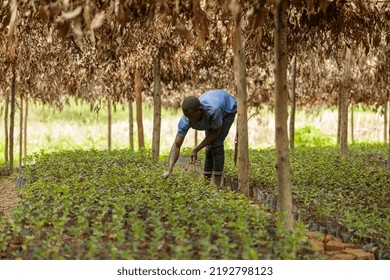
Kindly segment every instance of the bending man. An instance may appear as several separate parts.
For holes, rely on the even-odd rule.
[[[178,124],[178,131],[170,152],[169,163],[168,169],[162,176],[167,179],[172,173],[174,167],[180,154],[180,149],[187,133],[190,127],[197,130],[205,130],[206,137],[198,146],[193,149],[190,155],[190,162],[193,163],[197,160],[197,153],[206,146],[206,157],[204,167],[204,176],[207,178],[212,178],[214,183],[218,186],[221,186],[221,179],[223,174],[225,157],[224,148],[224,141],[227,136],[231,126],[234,121],[235,115],[237,111],[237,102],[235,98],[224,90],[212,90],[204,93],[198,98],[194,96],[189,96],[184,99],[182,106],[183,115]]]

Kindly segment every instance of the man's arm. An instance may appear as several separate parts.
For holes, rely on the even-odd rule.
[[[180,154],[180,149],[183,143],[184,139],[184,137],[180,136],[177,135],[173,144],[171,148],[169,159],[169,165],[167,171],[163,174],[163,178],[167,178],[172,174],[173,168],[177,161]]]
[[[197,153],[202,149],[208,145],[212,144],[218,137],[220,134],[222,127],[218,127],[220,128],[212,129],[211,129],[210,133],[206,136],[200,144],[192,150],[191,155],[190,153],[191,161],[189,162],[193,163],[196,161],[197,157]]]

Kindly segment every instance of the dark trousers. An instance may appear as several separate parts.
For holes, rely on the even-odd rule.
[[[232,113],[225,116],[223,122],[220,134],[216,140],[210,145],[206,146],[205,151],[206,155],[204,167],[204,175],[210,175],[212,174],[217,175],[223,175],[225,157],[224,146],[224,141],[228,134],[231,126],[233,124],[236,113]],[[210,130],[206,130],[206,137],[210,132]]]

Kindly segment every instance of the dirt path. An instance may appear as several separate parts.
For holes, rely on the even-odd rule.
[[[0,216],[9,214],[11,207],[18,203],[20,199],[18,195],[18,193],[16,189],[16,178],[15,176],[12,176],[8,177],[0,177]]]

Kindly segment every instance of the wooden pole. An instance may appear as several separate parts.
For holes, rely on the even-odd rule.
[[[135,87],[136,99],[137,121],[138,141],[139,149],[141,149],[145,147],[144,138],[144,133],[142,115],[142,85],[141,74],[140,70],[136,67],[135,78]]]
[[[387,165],[390,169],[390,123],[388,128],[389,130],[389,135],[388,139],[389,143],[389,158],[387,160]],[[389,93],[387,93],[387,97],[389,97]],[[388,110],[389,111],[390,113],[390,110]],[[389,103],[390,103],[389,101],[388,103]],[[390,104],[389,104],[387,105],[390,105]],[[389,117],[390,119],[390,116]]]
[[[277,3],[275,3],[275,35],[274,39],[275,59],[275,132],[276,154],[276,168],[278,187],[278,198],[279,210],[285,215],[284,219],[284,223],[287,230],[293,230],[292,200],[291,185],[291,166],[289,156],[289,146],[287,125],[288,113],[288,101],[287,78],[287,67],[288,63],[287,58],[287,12],[288,0],[281,0]]]
[[[348,154],[348,105],[349,101],[348,98],[350,86],[350,65],[351,51],[347,46],[346,49],[345,53],[344,72],[344,79],[343,83],[344,85],[342,93],[342,98],[341,103],[342,101],[341,114],[341,155],[345,158]]]
[[[289,124],[290,148],[293,149],[295,148],[295,126],[296,98],[296,94],[295,90],[296,86],[296,57],[295,55],[293,59],[292,72],[292,80],[291,91],[292,89],[291,96],[291,105],[290,120]]]
[[[387,99],[384,105],[384,143],[387,143],[387,135],[388,119],[388,103],[389,105],[388,96]]]
[[[234,1],[233,13],[234,21],[233,40],[234,62],[233,69],[234,67],[234,74],[237,86],[238,103],[237,110],[238,136],[238,159],[237,163],[238,173],[238,190],[247,197],[251,197],[249,186],[249,163],[248,140],[247,104],[246,75],[246,67],[245,56],[244,41],[242,40],[241,29],[241,9],[238,1]]]
[[[161,89],[160,85],[161,77],[161,69],[160,60],[157,56],[155,59],[154,66],[154,90],[153,94],[154,106],[153,129],[152,150],[152,157],[155,159],[159,158],[160,146],[161,120]]]
[[[5,91],[5,103],[4,118],[5,142],[5,163],[8,164],[9,160],[9,133],[8,126],[9,108],[9,103],[10,103],[8,91]]]
[[[27,158],[27,135],[28,135],[27,131],[28,117],[28,95],[26,95],[25,109],[24,124],[24,157],[24,164],[26,164]]]
[[[353,145],[354,141],[354,107],[355,106],[351,105],[351,118],[350,122],[351,138],[351,142]]]
[[[338,104],[337,108],[338,112],[338,117],[337,134],[337,145],[340,145],[341,141],[341,117],[342,99],[342,95],[341,91],[342,91],[341,83],[339,83],[339,88],[338,86],[339,91],[338,96]]]
[[[24,112],[23,103],[23,98],[24,97],[20,96],[20,109],[19,114],[20,112],[19,135],[19,169],[21,169],[23,162],[22,163],[23,157],[23,126],[24,122],[23,117]]]
[[[11,102],[10,123],[10,128],[9,133],[10,131],[9,138],[9,165],[10,171],[12,174],[14,167],[14,126],[15,118],[16,98],[16,66],[14,61],[13,66],[13,73],[11,91]]]
[[[134,133],[133,116],[133,101],[130,97],[129,102],[129,142],[130,150],[133,151],[134,151]]]
[[[112,148],[112,107],[111,100],[109,97],[108,102],[108,150],[111,150]]]
[[[195,148],[198,144],[198,131],[196,130],[194,130],[194,146]]]

